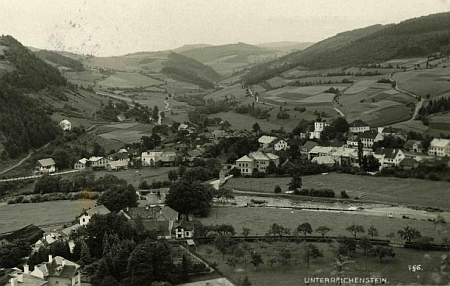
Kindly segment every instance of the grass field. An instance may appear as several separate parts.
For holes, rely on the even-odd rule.
[[[134,169],[120,171],[118,172],[96,171],[95,173],[96,177],[101,177],[107,174],[110,174],[122,179],[125,179],[128,183],[134,185],[136,188],[139,184],[139,183],[145,180],[150,184],[154,181],[161,181],[168,180],[168,172],[172,170],[177,170],[177,167],[162,167],[154,168],[146,167],[138,170]]]
[[[12,231],[26,226],[30,224],[34,224],[38,226],[42,225],[62,223],[76,220],[77,215],[81,213],[83,209],[86,209],[95,205],[95,201],[91,200],[80,200],[76,201],[57,201],[38,203],[19,204],[9,205],[0,205],[0,233]]]
[[[377,80],[375,79],[369,79],[365,80],[362,80],[358,82],[355,83],[344,92],[344,95],[350,95],[359,93],[364,91],[369,88],[370,85],[374,84]]]
[[[340,277],[335,264],[333,246],[326,243],[316,243],[317,247],[323,251],[324,257],[311,260],[309,270],[304,259],[304,244],[286,243],[277,242],[270,244],[262,242],[258,243],[251,243],[250,247],[260,254],[264,262],[256,270],[250,262],[250,254],[247,250],[245,258],[240,260],[234,269],[226,264],[226,259],[232,255],[226,255],[224,261],[220,252],[212,245],[201,245],[197,251],[211,263],[216,262],[221,272],[230,277],[237,283],[241,283],[247,275],[252,285],[265,286],[278,286],[305,285],[305,278],[322,277]],[[395,248],[396,255],[394,259],[381,262],[377,257],[371,257],[365,258],[359,248],[355,257],[350,258],[351,263],[346,264],[343,270],[342,277],[374,277],[387,279],[387,283],[393,285],[411,285],[415,283],[422,285],[436,284],[431,278],[437,276],[433,273],[441,266],[441,257],[445,252],[425,252]],[[277,258],[280,250],[286,247],[290,250],[292,257],[290,263],[285,266],[275,263],[272,268],[269,262],[270,258]],[[410,271],[407,265],[421,264],[423,271],[417,272]],[[356,285],[363,285],[358,283]]]
[[[362,196],[363,199],[398,204],[437,207],[450,211],[450,182],[413,179],[405,179],[384,177],[361,176],[338,173],[330,173],[327,175],[315,175],[302,177],[304,188],[326,189],[324,188],[332,189],[337,193],[345,189],[351,198]],[[234,178],[226,183],[227,188],[233,188],[245,190],[250,190],[250,181],[253,185],[253,190],[272,193],[276,184],[280,185],[283,191],[287,190],[287,185],[291,180],[291,178],[266,178],[258,179],[238,178]]]
[[[267,208],[259,207],[228,207],[220,208],[212,208],[208,217],[199,219],[204,225],[227,224],[231,224],[240,236],[244,227],[251,229],[251,235],[262,235],[266,234],[272,224],[277,223],[292,230],[302,223],[306,222],[311,223],[313,230],[320,226],[327,226],[333,230],[327,234],[331,236],[337,236],[342,235],[351,236],[351,234],[344,229],[353,224],[362,225],[365,229],[372,225],[378,229],[380,238],[385,238],[389,233],[397,231],[408,225],[417,228],[423,235],[434,237],[436,243],[440,243],[443,237],[449,237],[450,233],[450,226],[447,224],[438,224],[427,221],[411,219],[407,220],[399,218],[389,218],[386,216],[378,216],[361,214],[356,211],[352,212],[335,212],[317,211]],[[400,239],[396,238],[395,241],[401,243]]]
[[[424,97],[428,94],[430,94],[432,98],[446,92],[450,90],[450,81],[440,80],[444,77],[450,75],[450,68],[433,68],[435,69],[418,70],[405,72],[401,72],[394,74],[393,79],[397,81],[400,88],[418,95]]]

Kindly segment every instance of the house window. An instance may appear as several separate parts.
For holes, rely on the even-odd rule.
[[[83,218],[82,220],[83,224],[85,222],[85,218]]]
[[[186,238],[187,237],[191,235],[190,234],[187,230],[185,233]]]
[[[182,238],[182,234],[180,232],[177,236],[177,238]]]

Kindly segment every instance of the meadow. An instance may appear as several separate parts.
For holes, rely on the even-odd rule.
[[[338,194],[344,189],[351,198],[360,197],[365,200],[399,204],[436,207],[446,210],[450,210],[450,182],[442,181],[432,181],[408,178],[404,179],[400,178],[386,177],[362,176],[339,173],[330,173],[326,175],[302,176],[303,188],[328,189],[332,189]],[[233,178],[227,182],[225,186],[230,189],[247,190],[251,190],[261,192],[273,193],[275,186],[279,184],[284,193],[287,189],[287,185],[291,180],[291,178],[263,178],[259,179],[241,178]],[[253,189],[251,189],[251,184],[253,184]]]
[[[95,200],[78,200],[76,201],[56,201],[37,203],[18,204],[8,205],[0,205],[0,233],[12,231],[26,226],[30,224],[34,224],[37,226],[52,224],[65,223],[74,221],[76,218],[83,210],[95,206]]]
[[[373,277],[386,279],[388,284],[395,285],[411,285],[415,283],[422,285],[435,284],[438,270],[441,265],[442,256],[447,253],[436,251],[432,252],[424,251],[409,250],[398,248],[393,249],[396,254],[394,259],[385,259],[382,264],[377,257],[364,257],[362,250],[358,249],[356,255],[348,259],[341,273],[336,265],[334,251],[337,244],[319,243],[314,244],[323,252],[323,257],[311,260],[309,270],[304,257],[304,243],[299,244],[275,242],[270,244],[259,242],[248,245],[262,257],[264,263],[255,268],[250,262],[250,255],[247,251],[244,258],[239,260],[235,267],[228,266],[225,260],[233,255],[227,254],[224,261],[221,253],[212,245],[200,245],[197,251],[211,263],[217,263],[218,269],[237,283],[241,283],[247,275],[252,285],[265,286],[280,285],[278,286],[302,285],[306,284],[307,278],[320,277],[339,277],[340,273],[344,277]],[[285,248],[289,249],[292,256],[288,265],[284,266],[278,263],[271,266],[269,259],[279,257],[280,250]],[[408,266],[420,263],[422,271],[418,272],[411,271]]]
[[[101,86],[107,87],[120,88],[132,88],[137,87],[158,86],[164,84],[164,82],[156,80],[150,77],[137,73],[120,72],[116,72],[104,80],[98,82],[97,84]]]

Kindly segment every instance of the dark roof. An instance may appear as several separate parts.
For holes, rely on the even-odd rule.
[[[349,124],[349,127],[362,127],[369,126],[368,124],[359,119],[356,120]]]
[[[16,231],[15,231],[4,237],[2,237],[11,242],[17,239],[24,239],[31,244],[33,244],[37,242],[43,236],[44,232],[43,230],[36,226],[32,224],[29,225]]]
[[[394,134],[398,132],[399,130],[400,132],[400,129],[391,127],[390,125],[389,127],[387,127],[383,128],[382,133],[389,133]]]
[[[404,159],[400,162],[400,166],[409,167],[414,167],[418,165],[418,162],[414,159],[410,158],[406,158]]]
[[[179,213],[167,206],[161,206],[163,207],[157,206],[154,207],[148,206],[144,207],[135,207],[127,209],[121,210],[133,219],[140,217],[144,220],[157,221],[167,221],[171,220],[174,221],[178,219],[178,214]]]
[[[383,155],[388,159],[394,159],[397,155],[400,150],[401,149],[386,148],[382,147],[384,148],[377,148],[377,151],[376,149],[375,154],[379,155]]]
[[[169,229],[170,222],[168,221],[153,221],[143,220],[142,222],[146,230],[152,230],[157,231],[161,236],[169,236],[171,235]],[[163,233],[159,233],[161,230],[162,232]]]
[[[311,149],[316,146],[318,145],[318,143],[313,141],[308,141],[301,147],[307,149]]]
[[[357,140],[364,138],[369,139],[375,139],[378,134],[378,132],[374,131],[366,131],[358,135]]]

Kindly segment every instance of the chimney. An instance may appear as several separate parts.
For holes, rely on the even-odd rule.
[[[48,263],[52,263],[53,259],[53,258],[52,254],[49,254],[48,257]]]
[[[19,273],[17,277],[17,282],[19,283],[23,283],[23,273]]]
[[[22,267],[24,268],[24,272],[25,274],[29,274],[29,265],[26,264]]]
[[[128,213],[129,211],[129,207],[127,205],[126,210]]]
[[[62,267],[66,266],[65,265],[65,260],[63,257],[61,264]]]
[[[11,286],[17,286],[17,279],[15,278],[11,278],[10,281]]]

